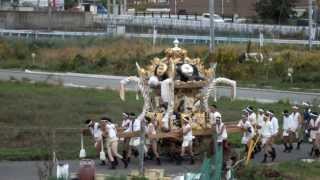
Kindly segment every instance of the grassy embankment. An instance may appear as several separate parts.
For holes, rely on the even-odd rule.
[[[320,162],[318,161],[312,163],[308,163],[299,161],[291,161],[289,162],[283,162],[278,164],[270,165],[259,165],[255,164],[255,165],[252,164],[245,168],[240,170],[238,173],[238,178],[241,180],[246,180],[250,179],[255,180],[308,180],[319,179],[320,175],[320,171],[319,170],[320,166]]]
[[[121,102],[116,91],[104,90],[65,88],[58,86],[51,86],[43,84],[31,84],[19,82],[0,82],[0,102],[2,102],[2,106],[0,106],[0,125],[1,129],[0,138],[0,160],[36,160],[50,158],[51,149],[54,148],[59,159],[76,159],[80,148],[79,135],[79,128],[83,126],[82,121],[88,117],[98,119],[102,114],[107,114],[119,122],[122,111],[129,111],[140,112],[142,101],[135,101],[135,93],[128,93],[127,102]],[[240,179],[300,179],[314,179],[320,176],[319,171],[320,163],[315,163],[309,164],[294,161],[282,163],[271,166],[267,166],[257,165],[248,167],[238,173]],[[268,109],[270,108],[274,109],[279,117],[281,111],[285,108],[290,108],[289,104],[282,102],[270,104],[262,104],[250,101],[231,101],[227,99],[221,99],[217,103],[223,115],[223,120],[228,121],[238,119],[242,108],[250,104],[254,106]],[[91,139],[88,136],[85,140],[85,146],[89,157],[94,157],[94,152]],[[233,134],[229,136],[229,140],[235,145],[239,144],[240,140],[240,134]],[[54,141],[55,146],[53,146],[52,131],[57,128],[76,128],[72,130],[57,129]],[[40,127],[43,129],[30,129],[33,127]],[[14,127],[9,129],[4,127]]]
[[[79,89],[71,88],[65,88],[58,86],[51,86],[43,84],[31,84],[19,82],[0,82],[0,101],[2,104],[0,107],[0,127],[2,127],[0,133],[0,159],[22,160],[23,159],[40,159],[44,158],[47,152],[48,148],[53,148],[57,151],[58,158],[63,159],[70,159],[77,158],[80,145],[80,134],[78,128],[83,127],[83,121],[87,118],[97,119],[106,114],[118,122],[121,117],[121,113],[125,111],[131,111],[139,113],[141,109],[142,101],[135,101],[135,93],[127,93],[127,102],[122,102],[119,97],[117,92],[109,90]],[[234,101],[224,98],[217,101],[220,111],[222,112],[224,121],[234,121],[239,119],[242,109],[249,104],[258,107],[269,109],[274,109],[279,116],[281,111],[285,108],[289,108],[291,106],[284,102],[269,104],[262,104],[255,102],[238,100]],[[92,142],[88,136],[85,142],[88,154],[92,156],[95,155],[91,146]],[[236,145],[240,142],[240,134],[230,135],[230,141]],[[55,136],[54,143],[52,139],[52,131],[57,128]],[[60,128],[74,128],[74,130]],[[43,129],[31,129],[35,127]],[[9,129],[4,127],[11,127]]]
[[[163,49],[173,46],[170,42],[162,42],[153,49],[151,40],[141,39],[109,38],[82,38],[84,39],[60,40],[53,40],[55,39],[34,41],[28,40],[12,40],[0,39],[0,68],[39,69],[49,71],[68,71],[86,73],[111,74],[118,75],[131,75],[136,74],[135,62],[139,62],[140,65],[148,64],[151,59],[156,56],[160,57],[164,56]],[[247,49],[247,44],[220,44],[213,55],[209,55],[208,48],[206,45],[202,45],[182,44],[181,46],[187,49],[190,57],[200,57],[208,66],[211,62],[218,61],[217,72],[218,76],[224,76],[238,81],[238,84],[242,86],[298,90],[294,88],[300,88],[300,90],[316,91],[320,91],[311,89],[320,89],[320,74],[317,72],[320,67],[320,54],[317,48],[312,51],[306,51],[306,47],[300,46],[276,45],[270,45],[266,44],[262,50],[265,60],[263,63],[253,61],[247,62],[240,62],[241,57]],[[293,82],[291,83],[287,74],[289,68],[293,68]],[[259,48],[253,43],[250,48],[250,52],[257,52]],[[36,54],[32,59],[32,53]],[[272,61],[267,60],[272,57]]]

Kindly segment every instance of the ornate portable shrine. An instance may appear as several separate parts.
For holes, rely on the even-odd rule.
[[[160,58],[156,57],[151,60],[151,64],[145,67],[140,67],[140,65],[136,63],[139,77],[131,76],[121,81],[120,96],[122,100],[125,100],[125,85],[131,81],[136,82],[138,91],[142,94],[144,102],[142,115],[157,119],[157,121],[162,132],[172,132],[176,129],[180,129],[182,121],[187,119],[191,124],[192,128],[199,133],[202,134],[212,127],[208,111],[208,100],[211,93],[215,94],[216,83],[225,83],[231,85],[233,89],[233,93],[232,96],[235,97],[235,92],[236,82],[225,78],[215,78],[215,74],[214,67],[206,68],[200,58],[190,58],[185,49],[179,47],[179,42],[175,39],[173,48],[169,48],[165,50],[165,57]]]

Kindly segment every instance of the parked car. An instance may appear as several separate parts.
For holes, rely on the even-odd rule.
[[[103,14],[104,15],[108,14],[107,10],[102,4],[98,4],[97,7],[97,14]]]
[[[214,22],[219,23],[224,23],[224,21],[222,17],[216,14],[214,14],[213,17]],[[207,21],[211,20],[210,19],[210,13],[203,13],[202,16],[202,20]]]
[[[178,11],[178,15],[187,15],[187,11],[185,9],[181,9]]]

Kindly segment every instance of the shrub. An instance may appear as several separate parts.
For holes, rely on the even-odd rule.
[[[27,58],[31,55],[31,51],[30,53],[29,48],[25,42],[21,41],[15,41],[17,42],[13,43],[11,49],[13,50],[13,54],[15,55],[17,59],[21,60],[25,60]]]
[[[0,68],[32,68],[57,71],[68,71],[98,73],[118,75],[132,75],[136,74],[135,62],[137,62],[142,66],[149,64],[149,61],[155,57],[164,57],[164,49],[172,46],[170,41],[170,45],[166,44],[153,48],[151,41],[138,39],[116,38],[82,38],[82,39],[66,41],[62,40],[36,41],[28,41],[0,39]],[[260,51],[264,54],[265,60],[262,64],[254,61],[245,62],[239,61],[246,51],[258,52],[257,44],[252,44],[248,45],[239,44],[227,45],[219,45],[214,54],[210,54],[206,45],[183,45],[189,52],[189,56],[193,58],[198,57],[204,60],[205,65],[208,66],[213,62],[217,62],[217,76],[224,76],[239,81],[244,84],[249,83],[253,83],[257,85],[273,85],[286,86],[283,83],[289,82],[287,74],[289,67],[294,69],[293,78],[295,85],[306,84],[313,84],[319,82],[320,74],[316,73],[320,67],[320,52],[316,51],[305,51],[304,47],[288,45],[267,45]],[[31,53],[36,53],[35,64],[31,60]],[[273,60],[271,63],[267,59],[271,57]]]

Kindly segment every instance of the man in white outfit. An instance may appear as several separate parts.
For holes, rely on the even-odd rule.
[[[278,136],[279,130],[279,125],[278,120],[275,116],[273,111],[272,110],[268,110],[270,111],[267,111],[267,113],[270,119],[272,126],[272,131],[273,129],[271,141],[272,157],[273,161],[276,157],[276,151],[274,147],[273,148],[274,139]]]
[[[217,142],[218,146],[222,146],[223,152],[224,161],[226,161],[228,159],[229,155],[229,147],[227,139],[228,138],[227,131],[227,130],[223,122],[222,123],[222,118],[220,112],[216,117],[216,126]]]
[[[217,106],[214,104],[213,103],[210,107],[210,112],[209,117],[211,125],[214,126],[216,123],[216,117],[220,114],[217,109]]]
[[[130,132],[130,123],[131,125],[130,113],[126,112],[125,111],[122,115],[123,119],[122,117],[122,122],[121,127],[124,131],[122,132],[128,133],[126,132]],[[127,138],[122,138],[119,140],[123,141],[123,150],[122,154],[125,159],[127,155],[127,150],[129,147],[129,140],[131,139]]]
[[[315,112],[310,112],[310,118],[311,118],[309,122],[310,136],[313,145],[311,150],[309,154],[311,155],[309,156],[313,156],[314,151],[316,155],[319,156],[319,150],[316,143],[317,135],[319,132],[320,119],[317,113]]]
[[[126,161],[118,152],[118,141],[117,132],[115,124],[113,124],[111,119],[106,117],[102,117],[101,120],[101,126],[104,126],[102,133],[103,136],[106,137],[106,141],[107,153],[109,160],[111,164],[111,169],[116,169],[116,167],[118,164],[117,158],[121,159],[123,163],[125,168],[127,168],[128,165]]]
[[[193,147],[192,149],[193,143],[192,144],[193,139],[192,128],[190,124],[191,120],[190,118],[186,116],[187,117],[183,117],[183,127],[182,125],[183,141],[181,151],[181,158],[182,160],[185,155],[185,152],[187,148],[189,151],[190,157],[191,155],[191,160],[190,164],[194,164],[193,151]]]
[[[226,141],[228,136],[227,133],[226,128],[223,122],[222,121],[221,114],[219,114],[221,113],[217,114],[216,119],[216,127],[217,139],[217,143],[220,145],[224,144],[222,143]]]
[[[264,121],[264,116],[265,118],[264,112],[265,111],[261,108],[258,109],[257,120],[257,125],[260,126],[261,126],[261,125]],[[258,134],[259,132],[260,131],[262,130],[258,130]]]
[[[274,130],[273,132],[273,127],[268,114],[267,113],[264,117],[264,121],[262,122],[260,127],[258,127],[260,130],[261,134],[261,138],[262,146],[264,150],[264,158],[262,162],[263,163],[267,162],[267,157],[270,155],[274,160],[274,156],[272,154],[272,137]]]
[[[300,109],[296,106],[293,106],[292,109],[293,111],[291,115],[293,119],[294,122],[298,124],[297,129],[296,137],[298,140],[296,149],[300,149],[300,146],[303,141],[304,136],[304,132],[303,123],[302,117],[298,110]]]
[[[257,116],[255,112],[254,111],[253,107],[251,106],[250,106],[246,108],[246,110],[248,113],[248,119],[253,127],[256,128],[257,120]]]
[[[87,129],[82,129],[82,133],[83,133],[87,130],[89,130],[89,131],[92,136],[94,140],[94,148],[95,146],[97,156],[99,156],[99,154],[101,150],[102,133],[101,128],[100,130],[100,125],[99,123],[94,121],[94,120],[89,119],[85,121],[86,126],[87,124]],[[104,161],[105,160],[101,161],[100,165],[104,166],[107,163]]]
[[[241,141],[241,145],[242,143],[245,147],[245,152],[247,153],[249,149],[250,142],[255,135],[255,132],[253,127],[249,120],[248,122],[248,117],[245,115],[243,115],[241,120],[239,122],[237,126],[242,129],[243,135]],[[248,113],[247,111],[246,113]]]
[[[214,127],[216,123],[216,118],[220,113],[219,114],[218,109],[216,105],[214,104],[212,104],[209,108],[210,112],[209,113],[209,122],[212,128],[214,128]],[[213,138],[210,142],[210,154],[213,155],[214,155],[215,144],[213,140]]]
[[[136,119],[134,113],[130,113],[130,117],[131,121],[129,128],[131,133],[136,132],[141,130],[141,121],[144,120],[144,114],[140,114]],[[137,152],[138,147],[140,144],[140,137],[131,137],[129,143],[129,145],[127,157],[128,163],[130,160],[132,151],[135,151],[135,156],[139,155],[138,154],[138,150]]]
[[[292,116],[289,114],[288,110],[284,110],[283,115],[283,132],[282,137],[283,135],[284,146],[285,148],[283,152],[291,152],[291,151],[293,148],[292,144],[294,139],[295,139],[296,135],[296,131],[298,124],[294,121]]]
[[[156,158],[156,160],[158,165],[161,165],[160,157],[158,151],[158,138],[156,137],[157,133],[158,125],[157,121],[155,117],[149,118],[151,117],[145,117],[146,120],[148,124],[147,125],[147,137],[148,135],[147,143],[145,143],[149,146],[148,149],[152,149],[153,156],[154,154]],[[151,158],[149,159],[152,159],[152,155]]]

